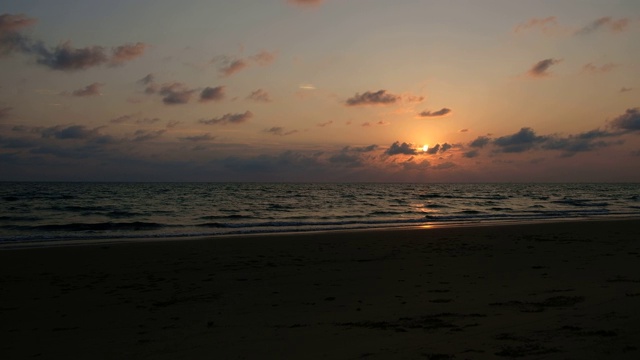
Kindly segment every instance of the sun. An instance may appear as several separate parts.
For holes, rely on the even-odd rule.
[[[429,146],[430,145],[427,144],[423,145],[422,150],[423,152],[427,152],[429,148]]]

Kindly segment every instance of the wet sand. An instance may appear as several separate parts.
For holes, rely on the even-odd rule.
[[[6,250],[0,252],[0,359],[38,358],[145,359],[282,359],[286,358],[313,359],[493,359],[497,358],[552,359],[640,359],[640,220],[622,220],[425,229],[410,229],[235,237]]]

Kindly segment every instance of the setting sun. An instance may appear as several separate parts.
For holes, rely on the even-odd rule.
[[[430,145],[426,144],[424,146],[423,144],[422,150],[423,152],[427,152],[428,148],[429,150],[429,146]]]

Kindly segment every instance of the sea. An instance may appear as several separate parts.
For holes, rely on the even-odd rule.
[[[312,183],[142,183],[0,182],[0,245],[37,243],[52,244],[71,241],[138,240],[164,238],[181,238],[238,234],[277,233],[364,229],[434,225],[463,225],[489,223],[522,222],[573,219],[602,219],[640,216],[640,184],[454,184],[358,183],[336,184]]]

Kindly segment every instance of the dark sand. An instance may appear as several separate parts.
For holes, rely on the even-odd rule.
[[[417,229],[237,237],[200,240],[147,242],[0,251],[0,359],[77,359],[317,359],[493,359],[497,358],[552,359],[640,359],[640,220],[623,220],[429,229]]]

